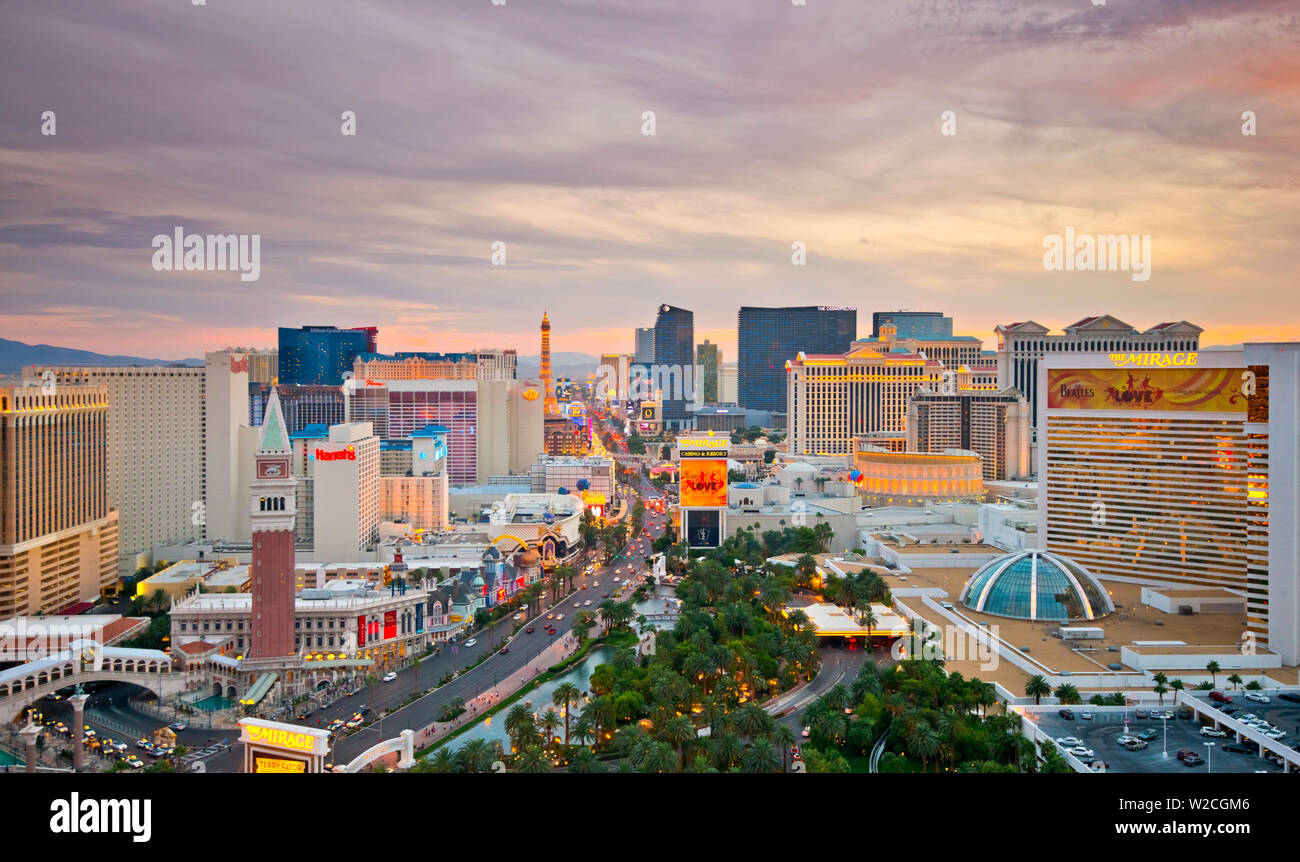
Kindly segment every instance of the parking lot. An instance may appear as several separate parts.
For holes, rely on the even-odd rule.
[[[1052,738],[1075,737],[1082,740],[1085,747],[1093,750],[1096,757],[1108,763],[1107,772],[1118,773],[1253,773],[1257,771],[1284,772],[1282,768],[1255,754],[1232,753],[1221,750],[1223,744],[1234,742],[1233,737],[1214,739],[1200,735],[1200,725],[1196,720],[1136,718],[1136,709],[1112,712],[1096,710],[1092,720],[1080,720],[1080,708],[1074,706],[1075,720],[1062,719],[1055,712],[1040,714],[1038,726]],[[1130,736],[1151,728],[1158,733],[1143,750],[1129,751],[1115,741],[1124,732],[1126,715]],[[1179,749],[1191,749],[1204,761],[1198,766],[1188,766],[1175,757]],[[1206,741],[1215,743],[1211,752],[1207,750]],[[1167,745],[1168,758],[1161,756]]]
[[[1232,702],[1228,704],[1217,703],[1208,698],[1209,692],[1203,691],[1193,691],[1184,693],[1216,709],[1231,708],[1235,707],[1236,711],[1230,714],[1237,718],[1252,713],[1288,734],[1279,742],[1296,749],[1300,734],[1300,704],[1294,703],[1279,699],[1274,691],[1260,692],[1271,699],[1269,703],[1263,704],[1246,699],[1245,692],[1228,690],[1223,692],[1232,698]]]

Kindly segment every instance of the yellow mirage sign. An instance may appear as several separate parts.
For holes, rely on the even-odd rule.
[[[1116,368],[1132,367],[1191,367],[1197,365],[1198,353],[1112,353],[1108,356]]]
[[[309,734],[295,733],[279,728],[269,728],[251,724],[243,726],[248,736],[248,742],[257,743],[299,751],[310,752],[314,750],[315,744],[315,738]]]

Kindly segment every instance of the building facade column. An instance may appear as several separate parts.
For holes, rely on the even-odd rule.
[[[72,737],[74,748],[73,754],[74,772],[80,772],[84,770],[86,757],[85,740],[84,706],[88,696],[84,694],[80,694],[67,698],[72,708],[74,725]]]

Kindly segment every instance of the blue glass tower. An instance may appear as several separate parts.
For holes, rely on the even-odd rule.
[[[279,380],[280,384],[337,386],[342,384],[344,373],[352,371],[355,358],[360,354],[377,352],[375,342],[377,330],[373,328],[339,329],[333,326],[306,326],[299,329],[281,327],[278,331],[279,363]]]
[[[738,401],[745,408],[784,414],[786,407],[786,361],[795,359],[799,352],[810,354],[841,354],[848,351],[857,331],[857,312],[855,308],[819,306],[777,308],[743,307],[739,309],[738,338]]]

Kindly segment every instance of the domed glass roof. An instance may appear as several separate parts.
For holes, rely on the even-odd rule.
[[[1077,563],[1059,555],[1044,551],[1023,551],[1004,555],[989,562],[974,573],[963,588],[960,601],[973,610],[995,615],[1031,620],[1093,620],[1111,613],[1115,608],[1106,591],[1091,573]]]

